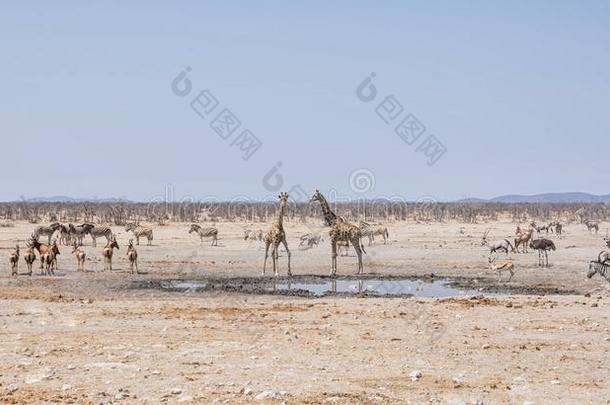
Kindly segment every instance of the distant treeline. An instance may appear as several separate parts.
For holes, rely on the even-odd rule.
[[[67,223],[81,223],[86,222],[115,225],[123,225],[129,222],[138,222],[156,223],[162,225],[169,221],[176,222],[204,222],[231,221],[266,222],[275,215],[277,202],[258,202],[241,200],[224,202],[216,201],[135,203],[136,202],[102,203],[10,202],[0,203],[0,218],[6,221],[28,221],[32,223],[58,222]],[[435,222],[456,221],[466,223],[473,223],[497,220],[500,217],[508,216],[516,223],[524,223],[532,220],[543,221],[581,222],[586,219],[599,221],[610,220],[610,205],[601,203],[588,204],[576,203],[472,203],[457,202],[451,203],[429,201],[413,202],[379,200],[381,201],[359,201],[331,203],[331,209],[349,221],[361,221],[380,222],[403,221]],[[287,212],[287,219],[305,222],[321,220],[320,204],[290,203]]]

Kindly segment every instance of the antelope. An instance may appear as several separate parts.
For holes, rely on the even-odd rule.
[[[44,269],[45,261],[50,257],[56,264],[56,257],[59,253],[59,250],[55,241],[52,245],[48,244],[40,243],[36,234],[32,234],[28,243],[28,247],[35,249],[39,252],[40,258],[40,270],[41,274],[44,274]]]
[[[496,257],[488,257],[489,264],[492,271],[496,271],[498,274],[498,281],[500,281],[502,272],[507,271],[511,274],[510,275],[507,281],[508,282],[511,280],[514,274],[514,264],[512,259],[504,260],[500,261],[496,264]]]
[[[18,265],[20,254],[20,250],[19,245],[16,245],[16,246],[13,252],[12,251],[9,257],[9,260],[11,268],[11,275],[13,276],[18,275]]]
[[[203,238],[211,237],[212,239],[211,246],[217,246],[218,232],[217,228],[211,227],[202,228],[199,224],[191,224],[190,231],[189,229],[189,234],[195,232],[199,235],[201,243],[203,244]]]
[[[148,241],[148,246],[151,246],[153,238],[153,230],[150,228],[141,226],[134,223],[128,223],[125,227],[125,231],[127,232],[131,231],[134,235],[136,239],[136,245],[139,245],[139,240],[141,236],[145,236]]]
[[[131,239],[130,238],[127,250],[127,256],[130,263],[131,274],[135,273],[134,272],[134,266],[135,264],[136,273],[140,274],[139,273],[137,262],[137,258],[138,254],[134,246],[133,245],[133,240]]]
[[[555,243],[548,239],[541,238],[530,241],[530,248],[537,250],[539,257],[538,266],[543,267],[548,267],[548,250],[556,250]],[[546,265],[544,266],[543,255],[546,261]]]
[[[102,251],[102,255],[104,259],[104,271],[108,270],[112,271],[112,264],[113,250],[115,247],[118,251],[119,250],[119,246],[114,237],[113,237],[111,241],[108,241],[106,245],[103,249]]]
[[[532,237],[533,233],[533,229],[523,230],[518,226],[516,232],[516,236],[514,239],[515,248],[517,253],[519,253],[519,246],[523,244],[523,253],[527,253],[528,244]]]
[[[28,247],[24,256],[24,260],[26,263],[29,273],[30,277],[32,274],[32,270],[33,264],[36,259],[36,256],[34,252],[32,247]]]
[[[41,254],[41,265],[45,265],[45,272],[41,272],[41,274],[54,275],[54,270],[57,269],[57,257],[60,253],[56,240],[52,244],[46,252]]]
[[[495,253],[499,250],[504,250],[507,255],[510,248],[510,252],[517,252],[513,246],[508,239],[502,239],[490,242],[487,239],[490,229],[487,229],[482,238],[481,246],[488,246],[490,249],[490,254]]]
[[[77,263],[77,271],[81,271],[85,272],[84,267],[86,256],[85,252],[79,248],[81,247],[74,243],[73,248],[72,254],[75,256]]]

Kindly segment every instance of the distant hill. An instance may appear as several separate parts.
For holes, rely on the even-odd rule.
[[[610,203],[610,194],[606,195],[595,195],[587,193],[577,192],[568,192],[564,193],[548,193],[532,195],[504,195],[489,199],[468,198],[466,199],[460,200],[460,202],[480,202],[513,203],[595,203]]]
[[[486,203],[610,203],[610,194],[604,195],[595,195],[587,193],[577,192],[567,192],[565,193],[548,193],[532,195],[520,195],[514,194],[498,196],[490,199],[472,198],[467,198],[458,200],[454,202]],[[26,198],[25,201],[30,202],[69,203],[83,203],[87,202],[94,203],[107,203],[134,202],[123,198],[77,198],[59,195],[61,196],[40,197]],[[386,198],[376,198],[368,201],[382,203],[392,201]],[[427,200],[422,202],[426,204]]]

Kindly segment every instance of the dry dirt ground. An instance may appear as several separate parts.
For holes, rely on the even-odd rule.
[[[243,228],[266,229],[266,224],[221,223],[218,248],[204,244],[183,225],[156,226],[153,246],[139,246],[141,275],[128,274],[124,248],[130,235],[115,227],[121,249],[115,255],[113,272],[102,272],[101,244],[94,248],[87,237],[85,249],[88,256],[85,273],[78,273],[70,248],[62,246],[57,276],[9,276],[8,255],[15,243],[22,245],[34,226],[18,222],[12,227],[0,228],[0,403],[179,403],[251,403],[519,403],[609,403],[610,393],[610,287],[601,277],[586,278],[587,264],[604,246],[602,235],[589,234],[583,225],[568,224],[562,237],[551,236],[559,250],[550,254],[551,268],[537,269],[535,253],[510,255],[516,259],[516,276],[502,287],[550,289],[564,294],[531,295],[510,293],[480,296],[388,298],[329,296],[318,298],[212,292],[174,292],[134,288],[134,283],[153,279],[223,277],[259,277],[264,253],[259,243],[243,241]],[[497,283],[496,275],[487,270],[487,249],[480,246],[480,236],[491,227],[490,238],[512,236],[515,226],[507,220],[487,224],[467,225],[455,223],[437,224],[389,223],[389,243],[366,246],[365,272],[380,275],[461,277],[472,286]],[[327,274],[331,262],[328,240],[309,250],[298,249],[299,235],[313,230],[302,224],[285,221],[295,274]],[[339,258],[339,274],[353,274],[357,268],[354,254]],[[286,273],[286,253],[280,253],[281,274]],[[20,273],[26,272],[21,260]],[[324,233],[322,226],[312,229]]]

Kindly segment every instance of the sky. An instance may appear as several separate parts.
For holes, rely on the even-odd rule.
[[[467,197],[487,198],[503,194],[577,191],[608,194],[608,152],[610,129],[610,1],[564,1],[331,1],[286,2],[282,1],[162,1],[102,2],[54,1],[5,2],[0,9],[0,89],[0,125],[2,145],[0,200],[59,195],[90,198],[121,197],[141,201],[163,198],[180,199],[276,198],[278,191],[311,193],[315,188],[349,198],[396,196],[415,200],[429,198],[445,201]],[[398,136],[395,128],[411,123],[409,136]]]

